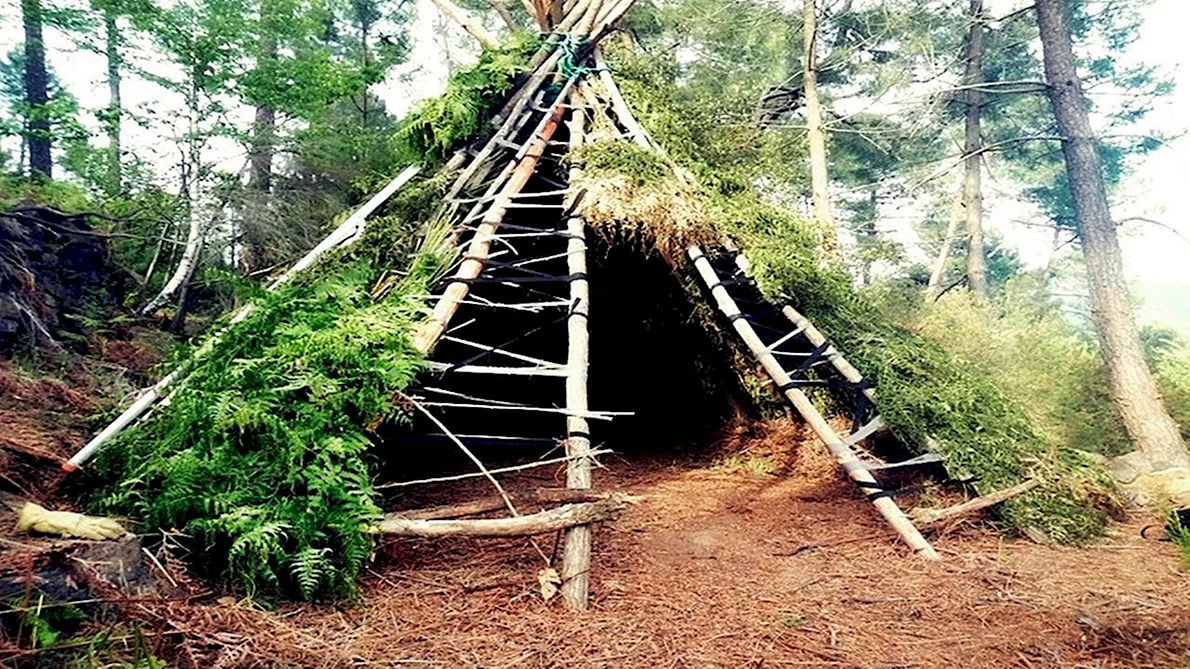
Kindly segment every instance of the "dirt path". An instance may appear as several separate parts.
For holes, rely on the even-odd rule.
[[[968,528],[935,540],[946,560],[932,565],[917,560],[892,541],[868,505],[818,457],[807,457],[796,475],[778,477],[706,467],[670,467],[651,462],[620,463],[601,475],[605,484],[645,496],[645,501],[597,532],[593,611],[577,617],[535,594],[540,558],[522,541],[456,542],[399,541],[387,545],[366,578],[362,603],[345,607],[293,606],[271,614],[227,603],[187,611],[211,634],[222,634],[220,655],[234,665],[268,657],[287,666],[433,666],[503,668],[586,667],[665,667],[680,668],[817,666],[858,667],[1190,667],[1190,580],[1169,544],[1139,539],[1141,518],[1114,527],[1112,536],[1089,548],[1057,548],[1000,539],[983,530]]]

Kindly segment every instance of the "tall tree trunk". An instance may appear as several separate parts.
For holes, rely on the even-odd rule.
[[[276,112],[274,108],[266,103],[256,106],[251,150],[249,187],[262,195],[266,195],[271,191],[272,175],[272,169],[275,153],[275,144]]]
[[[250,169],[249,188],[261,194],[267,194],[271,191],[272,175],[272,169],[275,152],[275,130],[276,112],[274,108],[266,103],[256,106],[250,160]]]
[[[980,300],[986,300],[988,293],[984,243],[981,177],[982,165],[981,117],[984,94],[974,87],[983,83],[984,31],[983,0],[970,0],[969,19],[971,23],[967,43],[966,66],[964,78],[965,123],[963,203],[968,236],[967,257],[967,276],[969,289]]]
[[[117,196],[122,192],[121,125],[122,120],[120,40],[117,22],[117,16],[112,6],[104,9],[104,18],[107,65],[107,81],[109,92],[109,99],[106,122],[108,141],[106,192],[110,196]]]
[[[1128,296],[1116,228],[1110,214],[1098,151],[1098,142],[1089,123],[1087,103],[1076,68],[1070,34],[1064,14],[1064,0],[1036,0],[1036,9],[1049,97],[1058,124],[1088,277],[1093,317],[1108,372],[1112,396],[1127,432],[1136,447],[1159,465],[1190,466],[1190,458],[1177,425],[1168,413],[1143,355]]]
[[[815,0],[803,0],[803,88],[809,147],[813,210],[815,220],[823,230],[822,248],[829,256],[838,258],[837,232],[829,198],[826,138],[817,86],[816,46],[817,42],[817,10]]]
[[[47,113],[48,93],[48,75],[46,67],[43,37],[43,14],[40,0],[21,0],[25,41],[24,45],[25,53],[24,90],[27,109],[25,134],[28,145],[30,176],[40,174],[47,178],[52,177],[51,128]]]
[[[357,20],[359,24],[360,34],[361,63],[364,70],[368,69],[370,65],[370,52],[369,48],[370,30],[372,24],[367,12],[367,8],[364,4],[357,4]],[[358,107],[361,114],[361,128],[367,128],[369,123],[369,85],[365,84],[361,93],[361,103]]]
[[[257,193],[267,194],[271,189],[272,167],[275,149],[275,126],[276,112],[274,107],[267,102],[260,102],[256,108],[250,150],[250,168],[249,187]],[[281,28],[275,0],[262,0],[260,7],[258,54],[256,60],[256,69],[269,77],[275,76],[275,66],[278,48],[276,34]]]
[[[252,135],[249,148],[249,178],[246,205],[240,221],[242,248],[238,254],[232,248],[232,257],[236,258],[243,274],[248,275],[269,263],[265,250],[265,229],[269,223],[269,197],[271,190],[273,165],[276,147],[276,110],[268,101],[259,101],[256,107]],[[267,77],[276,76],[277,42],[275,35],[280,28],[274,0],[262,0],[260,8],[258,51],[255,68]]]

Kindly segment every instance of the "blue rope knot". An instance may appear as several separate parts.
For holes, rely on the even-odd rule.
[[[544,39],[545,44],[554,44],[563,51],[560,66],[560,72],[565,79],[579,76],[594,71],[594,68],[580,64],[578,57],[583,47],[591,41],[586,38],[579,38],[570,33],[556,31],[545,34]]]

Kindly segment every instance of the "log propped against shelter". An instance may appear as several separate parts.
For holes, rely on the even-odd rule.
[[[787,312],[795,328],[779,338],[763,342],[711,266],[711,259],[739,258],[726,241],[720,246],[676,229],[665,234],[683,244],[678,253],[647,255],[607,234],[590,235],[584,209],[582,160],[562,161],[597,132],[627,138],[644,150],[665,155],[636,120],[599,53],[598,44],[631,5],[633,0],[561,0],[529,5],[535,21],[566,39],[548,38],[530,60],[526,75],[492,118],[493,134],[462,151],[443,170],[453,178],[437,215],[452,225],[442,254],[455,259],[423,304],[425,316],[411,336],[412,344],[429,362],[415,384],[393,396],[413,408],[411,425],[377,427],[378,438],[396,444],[430,443],[436,447],[403,459],[401,475],[376,488],[390,491],[466,477],[483,477],[497,490],[497,497],[415,513],[392,513],[370,530],[380,534],[427,537],[493,537],[528,536],[565,530],[560,589],[568,607],[581,611],[588,606],[594,524],[614,518],[631,500],[598,492],[592,475],[602,428],[615,435],[617,421],[632,424],[634,411],[608,405],[632,389],[603,392],[614,383],[594,362],[622,359],[638,342],[613,328],[626,323],[633,298],[657,321],[692,337],[690,345],[668,339],[645,364],[621,367],[626,376],[654,376],[678,393],[707,380],[689,371],[696,359],[719,357],[730,370],[731,351],[746,351],[758,362],[898,534],[920,556],[936,559],[937,555],[853,450],[882,427],[871,388],[812,325]],[[741,337],[729,343],[706,344],[709,334],[685,315],[665,322],[666,302],[694,300],[679,278],[691,269],[684,251],[708,286],[705,295],[722,309],[728,327],[713,326]],[[854,431],[848,436],[837,435],[801,388],[830,361],[840,377],[820,381],[854,396]],[[505,490],[497,475],[546,463],[565,467],[568,494],[526,499]],[[136,403],[68,463],[71,468],[82,464],[107,440],[158,404],[170,384],[185,384],[186,367],[144,393]],[[371,203],[351,219],[353,230],[333,233],[312,255],[358,240],[367,215],[376,208]],[[441,469],[448,455],[463,475],[416,477],[415,459]],[[663,366],[683,355],[691,383],[675,383]],[[373,199],[383,201],[413,176],[409,170]],[[559,504],[533,513],[521,513],[526,502]],[[778,315],[781,311],[756,292],[749,299]],[[459,517],[507,510],[509,517],[465,519]],[[601,304],[600,285],[623,292]],[[299,262],[286,277],[313,264],[313,258]],[[674,167],[676,179],[693,189],[690,179]],[[460,16],[467,18],[447,0],[435,1]],[[252,316],[246,307],[232,324]],[[536,465],[523,453],[538,452]],[[692,425],[700,412],[689,406]],[[512,465],[488,467],[496,459]]]

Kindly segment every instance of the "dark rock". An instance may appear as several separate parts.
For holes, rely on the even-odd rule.
[[[81,334],[83,328],[78,315],[94,308],[112,304],[114,300],[108,285],[107,238],[103,233],[95,231],[84,215],[73,215],[38,207],[20,207],[0,214],[0,352],[9,352],[21,345],[44,345],[66,333]]]

